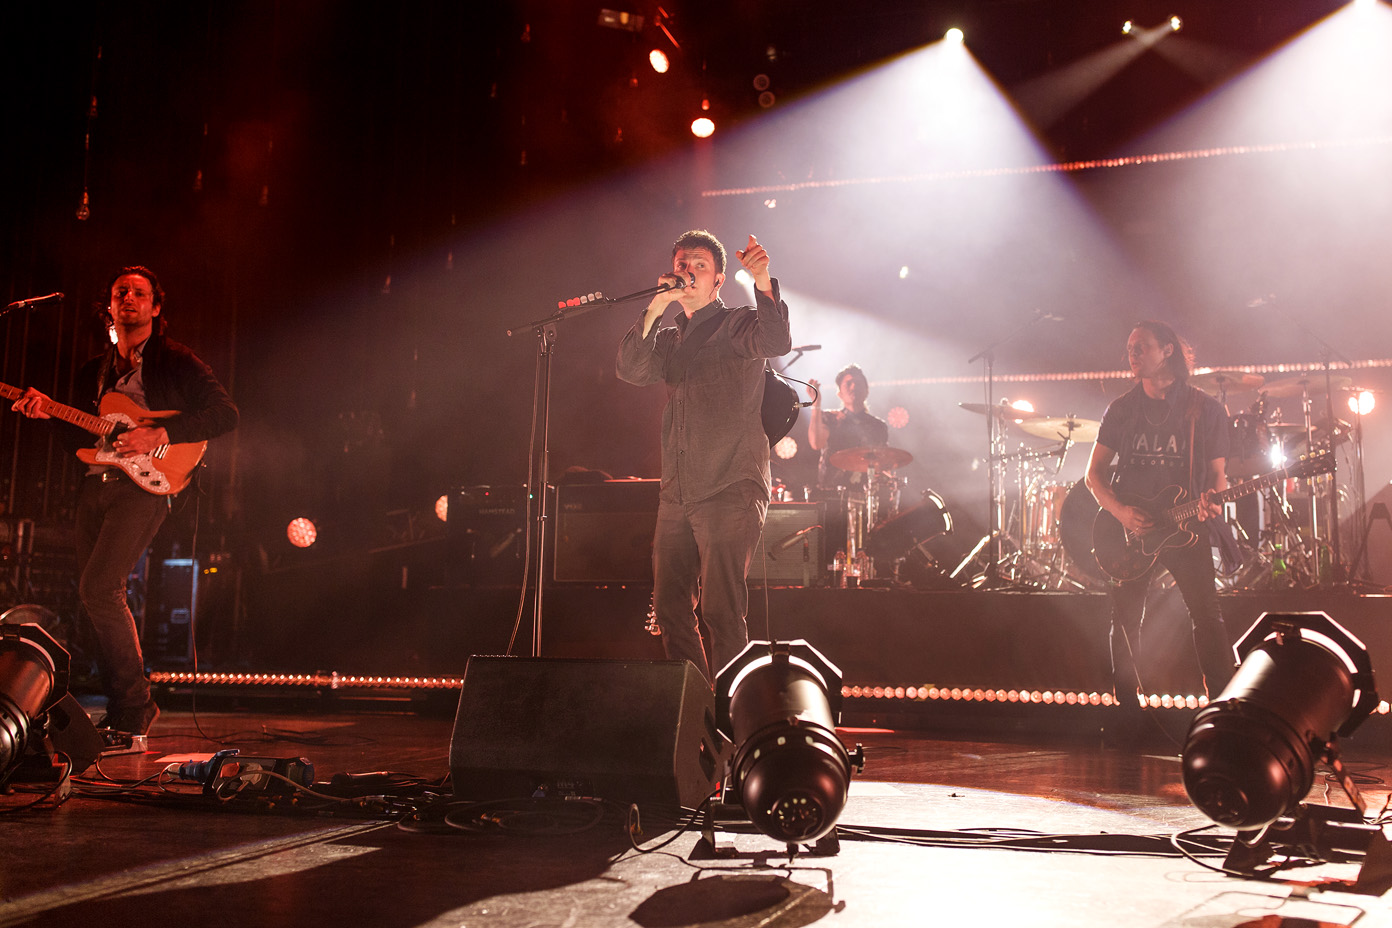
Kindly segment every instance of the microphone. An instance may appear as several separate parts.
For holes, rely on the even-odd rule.
[[[658,292],[679,289],[684,289],[695,284],[695,277],[694,273],[689,273],[689,282],[683,282],[676,285],[670,285],[666,284],[662,285],[658,288]],[[680,280],[682,275],[678,273],[673,275]]]
[[[766,551],[770,559],[776,559],[774,553],[789,548],[799,540],[813,531],[822,529],[824,527],[819,524],[814,524],[791,534],[782,539]]]
[[[799,346],[792,349],[795,352],[804,352],[816,350],[821,350],[822,346],[819,344],[808,344],[810,345]]]
[[[61,292],[56,292],[38,296],[32,297],[9,303],[7,308],[11,310],[20,309],[25,309],[44,303],[62,301],[65,295]]]

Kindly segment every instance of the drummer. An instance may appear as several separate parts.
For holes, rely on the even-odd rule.
[[[857,365],[852,363],[836,374],[837,394],[842,406],[836,411],[821,410],[819,384],[816,380],[810,380],[811,415],[809,419],[808,440],[812,448],[820,452],[819,485],[824,488],[857,487],[866,480],[866,472],[849,472],[833,467],[830,461],[832,454],[846,449],[888,445],[888,424],[870,413],[866,405],[869,387],[865,372]]]

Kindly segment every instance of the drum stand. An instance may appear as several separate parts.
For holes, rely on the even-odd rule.
[[[1001,467],[1015,462],[1016,510],[1006,520],[1004,480],[994,482],[999,494],[992,502],[993,509],[1001,514],[999,524],[1018,527],[1025,541],[1021,543],[1007,528],[997,529],[981,539],[951,573],[950,577],[980,589],[992,589],[1007,584],[1019,587],[1048,590],[1087,590],[1087,586],[1069,574],[1061,544],[1053,545],[1042,536],[1058,534],[1056,524],[1024,525],[1026,515],[1035,508],[1050,509],[1040,497],[1039,473],[1030,474],[1029,464],[1056,456],[1055,472],[1061,469],[1065,457],[1073,442],[1066,439],[1054,447],[1037,450],[1026,450],[993,456],[992,467]],[[1053,520],[1055,515],[1051,511],[1038,513],[1040,519]],[[979,565],[979,571],[969,576],[965,572],[971,565]],[[995,553],[982,558],[989,544]]]

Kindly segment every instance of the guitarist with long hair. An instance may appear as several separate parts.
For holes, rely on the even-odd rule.
[[[1180,499],[1199,501],[1195,517],[1200,521],[1219,516],[1221,509],[1210,496],[1227,488],[1228,418],[1220,403],[1188,383],[1192,359],[1187,345],[1162,321],[1139,322],[1128,337],[1126,354],[1137,385],[1106,408],[1084,481],[1102,509],[1097,522],[1116,522],[1126,541],[1138,540],[1149,555],[1132,570],[1113,569],[1112,606],[1110,640],[1114,686],[1127,723],[1136,734],[1142,711],[1137,696],[1141,688],[1136,662],[1147,589],[1157,562],[1170,571],[1192,620],[1194,644],[1209,696],[1215,697],[1232,675],[1236,661],[1221,615],[1208,534],[1200,525],[1201,538],[1165,523],[1160,513]],[[1103,559],[1101,538],[1094,532],[1100,563]]]
[[[90,465],[79,490],[75,530],[79,576],[79,593],[93,633],[108,710],[98,726],[133,735],[145,735],[160,712],[151,696],[136,625],[126,600],[126,579],[166,518],[172,497],[187,481],[187,472],[171,477],[165,471],[188,450],[188,471],[197,465],[203,442],[235,428],[239,411],[209,368],[189,348],[162,336],[164,293],[155,274],[143,266],[123,267],[108,284],[108,324],[115,340],[105,351],[85,364],[76,377],[74,407],[56,403],[31,387],[14,402],[12,409],[31,418],[59,418],[99,435],[98,446],[78,453]]]

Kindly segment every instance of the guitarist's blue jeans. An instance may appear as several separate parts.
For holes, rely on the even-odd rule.
[[[1216,698],[1235,671],[1235,657],[1221,614],[1211,553],[1204,533],[1198,543],[1187,547],[1167,548],[1160,553],[1158,560],[1172,575],[1188,610],[1192,626],[1194,646],[1210,699]],[[1123,707],[1128,710],[1138,707],[1134,695],[1143,684],[1136,666],[1147,591],[1151,577],[1157,568],[1153,567],[1141,577],[1117,584],[1112,591],[1112,620],[1110,638],[1114,687]]]
[[[690,660],[712,683],[719,670],[742,651],[749,639],[745,618],[748,605],[747,571],[759,540],[769,502],[767,493],[758,482],[741,481],[708,499],[688,504],[660,502],[654,544],[654,608],[668,660]],[[709,640],[704,648],[695,611],[698,600]]]
[[[76,517],[76,542],[79,570],[79,596],[89,618],[98,652],[98,666],[109,711],[142,707],[151,698],[137,629],[126,599],[127,578],[170,511],[167,499],[147,492],[122,474],[111,471],[112,479],[103,480],[100,475],[85,477],[80,488]]]

